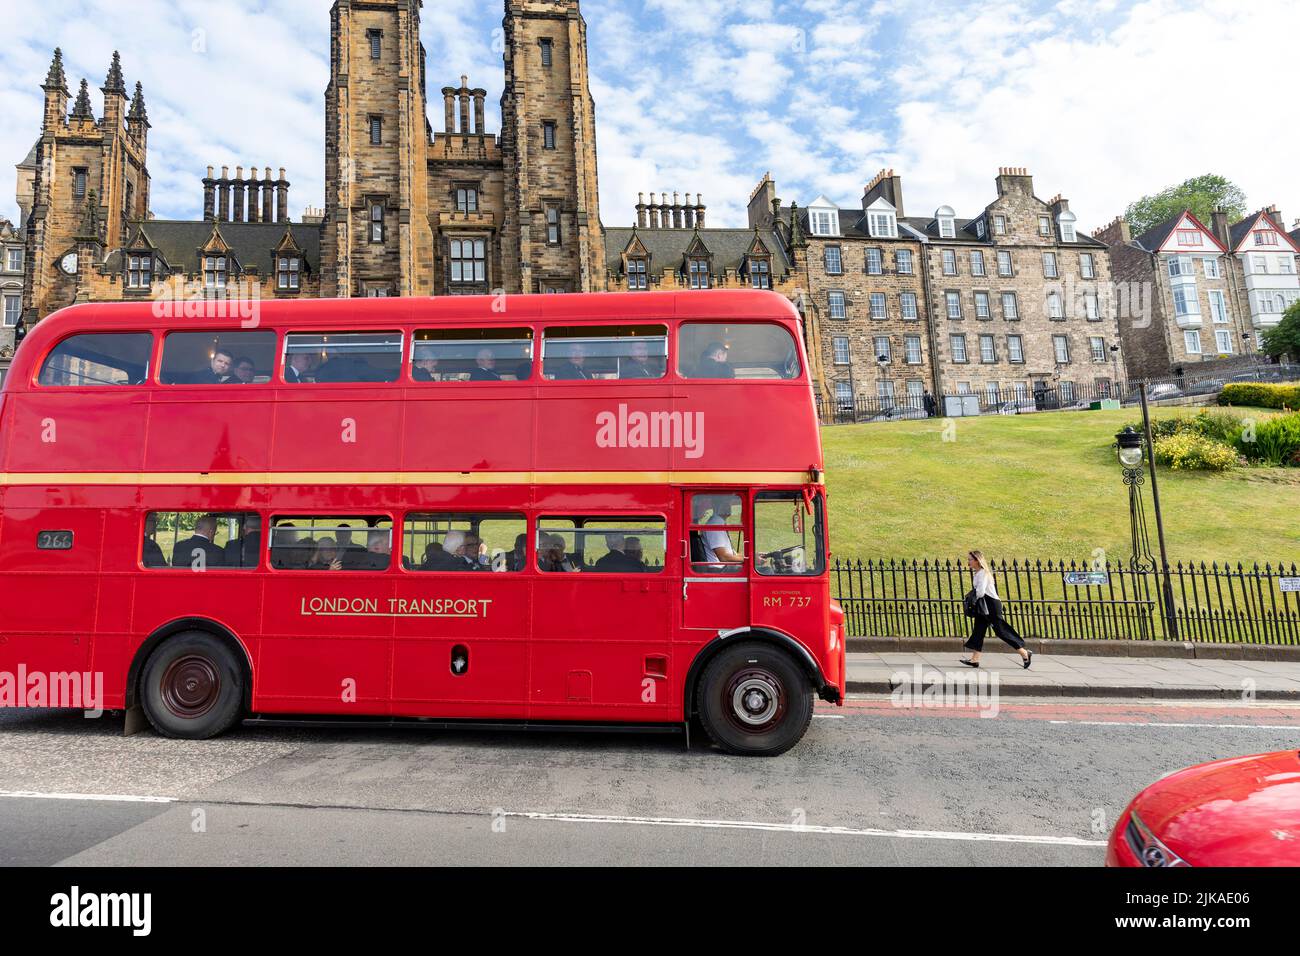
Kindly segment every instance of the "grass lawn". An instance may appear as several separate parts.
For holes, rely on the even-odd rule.
[[[943,419],[824,428],[832,549],[844,558],[954,558],[980,547],[991,557],[1088,561],[1099,548],[1113,559],[1127,560],[1131,551],[1127,494],[1112,445],[1114,434],[1141,416],[1138,409],[1114,412],[1071,412],[955,419],[947,442]],[[1300,563],[1300,469],[1243,467],[1224,474],[1159,471],[1158,479],[1171,561]],[[1148,481],[1145,493],[1153,552],[1158,549]],[[1194,415],[1195,409],[1153,411],[1156,416]],[[1273,412],[1238,410],[1243,414],[1269,415]]]

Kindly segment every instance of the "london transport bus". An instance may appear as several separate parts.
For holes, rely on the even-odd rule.
[[[72,306],[36,324],[17,352],[0,396],[0,672],[102,673],[104,709],[143,715],[162,736],[209,739],[242,720],[380,723],[420,719],[438,726],[575,726],[688,730],[695,720],[722,750],[743,755],[779,755],[802,739],[818,698],[842,704],[845,688],[844,614],[830,596],[823,456],[798,313],[774,292],[702,292],[260,302],[250,318],[171,318],[153,302]]]

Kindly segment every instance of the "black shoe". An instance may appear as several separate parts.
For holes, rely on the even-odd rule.
[[[1027,651],[1027,656],[1023,662],[1022,667],[1026,670],[1030,668],[1032,662],[1033,652],[1031,651]]]
[[[972,661],[968,659],[959,659],[959,663],[966,666],[974,668],[979,668],[981,663]]]

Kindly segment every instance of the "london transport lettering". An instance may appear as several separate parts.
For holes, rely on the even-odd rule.
[[[301,599],[300,612],[302,616],[327,616],[443,618],[486,619],[493,599],[440,598],[432,599],[420,599],[388,598],[383,600],[387,610],[381,610],[380,598],[319,597],[305,598]]]

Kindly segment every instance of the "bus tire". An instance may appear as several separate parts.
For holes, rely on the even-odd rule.
[[[240,665],[226,644],[214,635],[201,631],[186,631],[168,639],[152,652],[143,669],[139,696],[146,716],[156,731],[165,737],[194,740],[205,740],[219,735],[230,729],[240,718],[243,698],[243,680]]]
[[[802,739],[812,719],[814,703],[810,683],[795,661],[783,650],[764,643],[752,642],[739,644],[721,651],[708,663],[698,685],[696,711],[710,739],[728,753],[745,756],[776,756],[786,752]]]

